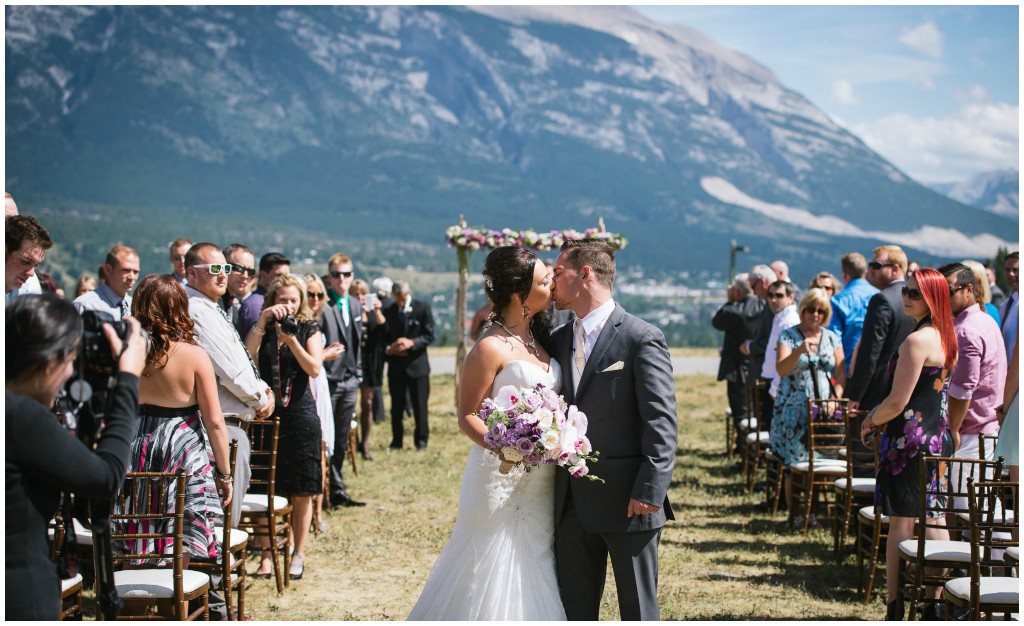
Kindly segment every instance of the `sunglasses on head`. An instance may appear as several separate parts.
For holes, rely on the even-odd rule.
[[[196,268],[206,268],[211,275],[219,275],[222,273],[227,274],[231,274],[234,268],[233,268],[232,264],[224,263],[226,264],[199,264],[192,266]]]
[[[313,300],[320,300],[325,298],[325,294],[322,292],[307,291],[307,295],[308,299]]]
[[[912,289],[905,286],[901,289],[902,296],[916,301],[923,299],[923,295],[920,289],[914,288]]]
[[[788,296],[785,292],[781,292],[779,293],[769,293],[768,296],[769,299],[782,299]]]
[[[877,271],[882,269],[884,267],[889,267],[896,266],[896,263],[882,263],[875,261],[873,261],[868,264],[869,269]]]
[[[354,275],[352,271],[344,272],[340,271],[330,271],[330,275],[335,278],[343,278],[341,277],[348,278]]]

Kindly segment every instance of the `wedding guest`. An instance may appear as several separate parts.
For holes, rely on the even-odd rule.
[[[808,459],[808,453],[805,441],[808,428],[808,398],[841,398],[845,385],[844,352],[839,336],[826,328],[831,314],[829,299],[823,289],[809,289],[799,304],[799,324],[781,332],[777,346],[776,366],[780,381],[774,405],[774,414],[771,426],[771,449],[782,461],[786,467]],[[804,520],[797,518],[792,503],[792,477],[787,470],[784,485],[788,514],[787,527],[793,529],[802,527]],[[813,515],[807,524],[813,528],[817,523]]]
[[[222,251],[226,261],[232,265],[232,271],[228,278],[227,291],[219,303],[226,312],[233,325],[237,324],[242,304],[250,297],[256,272],[254,261],[254,253],[250,248],[241,244],[235,243],[225,247]]]
[[[911,261],[907,262],[906,276],[909,277],[913,275],[920,268],[920,264],[916,261]]]
[[[765,302],[751,292],[747,273],[739,273],[727,290],[728,301],[719,308],[712,318],[712,326],[717,330],[724,331],[717,380],[726,382],[727,396],[735,429],[737,440],[733,445],[739,445],[740,430],[738,426],[741,420],[746,419],[745,386],[748,375],[748,357],[740,351],[740,345],[751,338],[759,323]]]
[[[77,298],[90,291],[96,289],[97,285],[95,276],[91,273],[85,272],[79,278],[76,284],[74,298]]]
[[[30,275],[23,285],[17,289],[17,293],[9,296],[12,297],[15,295],[38,294],[43,292],[37,275]],[[15,216],[19,215],[18,207],[10,193],[6,193],[5,200],[5,216]],[[11,247],[6,249],[10,251]]]
[[[180,284],[187,285],[187,281],[185,265],[185,256],[193,243],[186,238],[181,237],[174,240],[169,247],[169,257],[172,267],[171,276]]]
[[[1007,353],[1011,354],[1016,343],[1019,317],[1019,253],[1015,251],[1006,256],[1004,263],[1006,281],[1011,291],[1000,311],[1001,321],[1001,329]]]
[[[783,331],[800,323],[800,316],[795,303],[795,290],[793,284],[779,280],[770,286],[768,294],[768,304],[774,314],[773,324],[768,343],[762,376],[772,381],[768,391],[774,399],[777,395],[780,378],[777,369],[778,342]],[[759,430],[770,431],[771,420],[766,420],[766,425]]]
[[[351,258],[343,253],[335,253],[328,261],[328,302],[319,319],[329,349],[341,349],[338,357],[324,364],[327,370],[327,378],[330,389],[335,421],[335,435],[334,452],[331,458],[330,502],[332,507],[349,506],[362,506],[366,503],[355,500],[348,494],[343,472],[348,442],[359,396],[359,383],[362,376],[361,336],[362,332],[362,309],[359,300],[348,295],[354,276],[354,267]]]
[[[960,262],[971,270],[974,276],[977,289],[975,293],[975,298],[979,307],[992,317],[998,327],[1001,323],[998,307],[992,303],[992,296],[985,267],[980,263],[976,261],[967,259]]]
[[[124,478],[136,417],[138,380],[145,364],[146,346],[137,321],[129,319],[130,333],[126,348],[108,324],[102,330],[113,354],[118,354],[116,385],[110,392],[111,403],[94,451],[87,447],[55,419],[52,409],[58,393],[72,375],[83,332],[81,319],[72,305],[50,294],[21,296],[6,305],[5,421],[6,425],[5,618],[9,620],[58,620],[61,584],[47,544],[47,526],[58,508],[62,492],[70,491],[83,498],[111,499],[115,496]]]
[[[262,311],[266,292],[270,284],[279,277],[290,273],[290,260],[281,253],[273,252],[262,255],[259,262],[258,285],[255,291],[247,297],[240,308],[235,326],[239,334],[243,338],[247,337],[249,331]]]
[[[1004,301],[1006,297],[1004,293],[997,283],[996,273],[989,263],[985,262],[984,266],[991,295],[991,304],[998,308]]]
[[[375,367],[372,374],[375,385],[373,395],[372,414],[374,423],[383,423],[386,418],[383,395],[384,372],[386,361],[385,349],[387,342],[385,331],[380,331],[375,335],[369,336],[366,350],[372,351],[372,356],[365,358],[363,362],[372,362]],[[381,305],[381,312],[385,311],[392,304],[391,291],[393,282],[391,278],[385,276],[376,278],[371,284]],[[364,378],[368,375],[364,368]]]
[[[365,460],[373,460],[369,444],[369,436],[372,428],[374,395],[383,384],[384,349],[386,342],[386,329],[381,300],[374,294],[369,293],[369,285],[360,279],[356,279],[350,289],[350,294],[359,300],[362,311],[361,348],[363,377],[360,383],[360,414],[361,436],[358,449]]]
[[[763,418],[769,423],[774,414],[773,407],[774,400],[768,390],[772,381],[763,374],[765,358],[774,318],[774,314],[767,304],[769,286],[779,279],[774,271],[768,266],[761,264],[753,267],[749,274],[750,285],[753,291],[763,304],[760,317],[756,324],[755,329],[750,339],[740,345],[740,351],[749,357],[749,383],[759,380],[764,382],[760,403]]]
[[[842,286],[837,278],[827,271],[821,271],[809,282],[808,289],[817,288],[823,289],[830,298],[841,291]]]
[[[828,327],[841,336],[845,355],[849,355],[845,362],[848,376],[851,370],[855,353],[855,347],[860,340],[870,299],[880,291],[864,278],[868,268],[864,255],[857,252],[851,252],[843,255],[841,262],[841,275],[846,287],[831,296],[832,317]]]
[[[104,312],[113,316],[115,320],[120,320],[131,312],[132,296],[128,293],[134,286],[140,272],[139,254],[128,246],[118,245],[109,250],[103,267],[107,280],[96,289],[76,298],[73,303],[79,313],[88,310]]]
[[[862,421],[861,440],[866,446],[868,435],[874,431],[880,436],[875,503],[890,520],[886,552],[887,610],[886,620],[903,620],[899,585],[900,543],[914,537],[915,520],[919,511],[919,454],[948,457],[954,452],[943,400],[947,374],[956,363],[958,351],[949,298],[949,285],[940,272],[930,268],[920,268],[901,287],[905,312],[915,321],[912,331],[898,349],[890,391]],[[948,480],[946,464],[937,463],[928,470],[932,481],[940,486]],[[924,535],[930,540],[949,540],[948,530],[929,527]],[[944,518],[944,512],[940,502],[929,502],[928,517]],[[923,612],[923,619],[939,619],[940,604],[932,603]],[[930,591],[932,598],[937,598],[941,587],[935,586]]]
[[[262,419],[270,416],[275,408],[274,394],[260,376],[239,336],[216,302],[225,294],[227,282],[226,265],[220,246],[207,242],[194,244],[185,255],[186,274],[189,282],[184,288],[189,299],[188,310],[193,322],[197,342],[211,359],[216,376],[218,397],[229,438],[238,440],[233,487],[232,512],[236,525],[241,516],[241,504],[248,489],[251,477],[249,438],[242,424],[258,417]]]
[[[14,297],[32,292],[32,288],[29,284],[30,280],[34,282],[38,294],[38,282],[35,276],[35,268],[44,260],[46,252],[54,245],[49,233],[34,217],[28,216],[14,215],[5,217],[5,297],[8,302]]]
[[[326,367],[322,367],[313,382],[313,390],[316,407],[321,426],[321,459],[322,485],[329,480],[328,463],[334,452],[335,434],[333,407],[327,376]],[[307,300],[313,319],[319,319],[323,312],[327,289],[319,276],[312,274],[305,274]],[[328,527],[321,515],[324,494],[320,493],[314,499],[314,516],[320,532],[326,532]],[[336,346],[328,350],[326,336],[321,333],[324,345],[323,358],[324,362],[333,360],[342,354],[343,347]]]
[[[884,245],[875,248],[872,260],[868,266],[867,281],[881,291],[870,298],[864,318],[863,330],[855,364],[846,390],[850,409],[872,410],[885,396],[891,384],[887,364],[912,330],[914,322],[904,311],[901,292],[906,283],[905,277],[907,264],[905,252],[896,245]]]
[[[276,410],[281,419],[278,446],[276,492],[289,498],[292,506],[291,524],[293,551],[289,575],[294,580],[301,579],[304,573],[304,550],[313,514],[312,499],[322,492],[322,435],[311,383],[318,376],[323,365],[323,339],[318,322],[314,319],[306,298],[306,286],[297,276],[282,275],[268,286],[261,314],[250,330],[245,341],[249,353],[258,364],[261,376],[278,390]],[[259,574],[271,572],[271,553],[268,549],[263,551]],[[295,321],[295,327],[290,328],[284,324]]]
[[[410,394],[415,422],[414,443],[418,452],[426,449],[429,437],[428,415],[427,411],[430,387],[429,375],[430,371],[427,348],[434,340],[434,323],[432,311],[427,303],[413,298],[409,284],[405,281],[395,281],[392,290],[393,303],[384,312],[388,342],[385,352],[388,357],[388,380],[392,403],[391,412],[393,438],[389,449],[402,449],[404,431],[402,420],[406,404],[406,392]]]
[[[939,270],[949,285],[949,297],[957,345],[958,359],[951,375],[947,396],[949,425],[956,458],[981,458],[979,447],[979,434],[993,435],[1000,431],[996,409],[1002,405],[1007,366],[1007,358],[998,325],[979,305],[975,295],[978,284],[974,272],[965,264],[953,263],[942,266]],[[951,478],[966,490],[958,464],[953,464]],[[983,458],[992,459],[993,448],[989,447]]]
[[[139,385],[139,419],[129,458],[129,472],[173,472],[183,468],[187,473],[183,540],[186,568],[189,559],[216,559],[221,555],[214,532],[215,519],[221,515],[221,505],[228,506],[232,496],[232,480],[227,433],[217,394],[217,381],[210,358],[196,342],[193,319],[188,315],[188,299],[183,287],[170,275],[149,275],[139,284],[132,306],[132,314],[149,334],[151,345]],[[173,544],[157,539],[140,539],[115,545],[115,551],[125,554],[170,553]],[[128,528],[138,524],[123,521],[116,524],[120,533],[141,530]],[[163,510],[173,510],[175,494],[168,492]],[[167,528],[155,522],[143,532],[166,532]]]

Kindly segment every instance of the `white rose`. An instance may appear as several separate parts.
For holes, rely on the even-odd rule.
[[[537,425],[543,429],[546,430],[550,429],[554,421],[554,414],[548,408],[540,408],[532,415],[538,420]]]
[[[516,463],[522,461],[523,457],[521,453],[517,448],[513,447],[504,447],[501,451],[503,456],[505,460],[512,463]]]
[[[560,449],[560,440],[559,433],[554,430],[547,430],[544,434],[541,440],[545,450]]]

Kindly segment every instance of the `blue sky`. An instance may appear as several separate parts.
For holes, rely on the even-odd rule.
[[[982,171],[1019,168],[1019,10],[1017,6],[659,6],[632,7],[657,22],[687,25],[769,67],[786,87],[799,92],[847,127],[888,160],[920,182],[958,182]]]

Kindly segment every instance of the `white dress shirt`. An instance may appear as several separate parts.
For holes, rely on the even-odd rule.
[[[114,292],[107,284],[103,283],[99,287],[80,296],[72,302],[80,314],[86,310],[100,311],[105,312],[113,316],[115,320],[121,321],[123,310],[130,314],[132,299],[127,293],[123,299]],[[124,303],[124,309],[122,309],[122,299]]]
[[[588,360],[603,329],[615,307],[614,299],[610,299],[591,312],[581,319],[584,334],[585,348],[584,357]]]
[[[189,299],[189,313],[194,322],[197,344],[205,350],[211,359],[218,382],[218,395],[224,417],[236,417],[244,421],[251,421],[255,416],[257,410],[265,405],[269,398],[265,392],[268,386],[259,376],[237,332],[217,303],[190,286],[184,286]]]
[[[780,336],[783,331],[800,323],[800,319],[796,304],[792,304],[775,314],[765,355],[765,359],[762,371],[762,378],[770,378],[772,382],[769,389],[770,395],[775,398],[780,382],[780,377],[777,371],[777,348]]]

